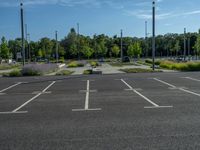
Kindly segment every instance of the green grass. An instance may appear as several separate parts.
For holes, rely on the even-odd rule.
[[[1,64],[0,66],[0,70],[7,70],[17,68],[15,69],[22,67],[19,65],[11,65],[5,64]]]
[[[108,63],[110,64],[110,65],[114,67],[117,67],[130,66],[128,65],[133,66],[140,66],[140,65],[135,63],[129,62],[125,63],[117,62]]]
[[[160,67],[166,69],[174,70],[183,71],[200,71],[200,62],[186,62],[178,63],[171,61],[163,61],[160,63]]]
[[[68,64],[68,68],[73,68],[80,67],[84,67],[84,64],[80,63],[76,61],[73,61]]]
[[[159,70],[153,71],[152,69],[148,69],[136,68],[128,68],[126,69],[120,69],[120,71],[122,71],[126,73],[145,73],[158,72],[162,72]]]
[[[65,76],[70,75],[74,72],[72,71],[66,70],[62,70],[56,73],[57,76]]]
[[[22,75],[21,70],[17,69],[14,70],[8,73],[3,73],[3,76],[6,77],[21,77]]]

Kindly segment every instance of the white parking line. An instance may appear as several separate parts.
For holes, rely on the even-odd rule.
[[[91,92],[90,89],[90,80],[87,80],[87,86],[86,91],[85,104],[84,109],[72,109],[72,111],[94,111],[101,110],[101,108],[99,108],[89,109],[89,93]]]
[[[200,82],[200,80],[198,79],[193,78],[189,77],[184,77],[182,78],[189,79],[195,81],[196,81]]]
[[[16,112],[22,108],[23,107],[30,103],[30,102],[34,100],[42,94],[44,94],[47,90],[48,89],[54,84],[57,82],[55,81],[54,80],[51,84],[46,87],[43,91],[39,93],[29,100],[14,110],[11,112]]]
[[[200,97],[200,94],[187,90],[182,88],[176,87],[176,86],[161,80],[156,78],[152,78],[155,80],[169,86],[175,89],[177,89],[184,92],[195,95]]]
[[[132,89],[134,88],[130,86],[127,82],[122,79],[121,80],[129,89],[130,90],[134,92],[140,96],[148,102],[152,104],[154,106],[146,107],[143,108],[163,108],[174,107],[172,106],[160,106],[149,99],[143,95],[135,89]]]
[[[0,114],[19,114],[28,113],[28,111],[19,111],[15,112],[0,112]]]
[[[19,82],[6,88],[0,91],[0,93],[2,93],[8,90],[21,84],[23,83],[21,82]]]

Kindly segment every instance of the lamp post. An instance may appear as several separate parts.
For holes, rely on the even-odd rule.
[[[58,35],[58,31],[55,31],[56,44],[56,63],[58,63],[58,38],[57,40]]]
[[[184,62],[186,59],[186,28],[184,28]]]
[[[24,42],[24,24],[23,11],[23,3],[20,4],[21,8],[20,10],[21,14],[21,36],[22,44],[21,42],[22,50],[22,61],[24,67],[25,64],[25,49],[24,45],[25,47]]]
[[[121,28],[121,62],[123,62],[123,30]]]
[[[152,10],[152,63],[153,61],[152,65],[152,69],[155,70],[155,0],[153,0],[152,7],[153,5]]]

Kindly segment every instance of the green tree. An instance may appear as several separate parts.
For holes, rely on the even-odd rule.
[[[94,52],[94,50],[88,46],[83,46],[82,52],[85,57],[89,59],[93,54]]]
[[[200,36],[199,34],[195,43],[194,47],[196,51],[196,54],[199,55],[200,55]]]
[[[6,37],[2,37],[1,41],[0,50],[0,57],[3,59],[9,59],[10,55],[10,50],[8,46],[8,44],[5,38]]]
[[[175,44],[174,49],[176,53],[176,57],[178,55],[178,51],[179,53],[181,46],[180,48],[180,43],[178,39]]]
[[[141,53],[142,53],[142,49],[139,42],[134,42],[134,43],[128,46],[128,50],[127,53],[129,57],[133,58],[134,57],[138,57],[136,58],[140,57]]]
[[[111,49],[112,52],[114,56],[118,57],[120,50],[119,46],[115,44]]]

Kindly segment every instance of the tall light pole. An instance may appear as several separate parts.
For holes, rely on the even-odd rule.
[[[152,63],[153,61],[152,65],[152,69],[155,70],[155,0],[153,0],[152,7],[153,5],[152,10]]]
[[[123,30],[121,28],[121,60],[123,63]]]
[[[20,10],[21,14],[21,36],[22,44],[21,42],[22,50],[22,61],[24,67],[25,64],[25,49],[24,45],[25,47],[24,42],[24,24],[23,11],[23,3],[20,4],[21,8]]]
[[[80,35],[79,30],[79,23],[77,23],[77,34],[78,34],[77,38],[77,42],[78,56],[79,61],[80,59],[80,45],[79,47],[80,44],[79,33]]]
[[[27,46],[29,45],[26,45],[27,40],[28,36],[27,29],[27,24],[25,24],[25,58],[27,61],[28,57],[28,51]]]
[[[190,59],[190,37],[188,37],[188,55]]]
[[[28,44],[28,57],[30,63],[31,61],[31,57],[30,44],[30,34],[29,33],[27,34],[28,42],[27,40]]]
[[[184,28],[184,62],[186,59],[186,28]]]
[[[146,49],[145,53],[146,53],[145,55],[147,58],[148,54],[148,47],[147,38],[148,34],[147,31],[148,33],[147,28],[147,21],[145,21],[145,44],[146,42],[145,46],[146,44]]]
[[[58,63],[58,31],[55,31],[56,44],[56,63]]]

